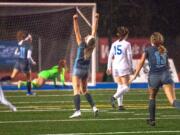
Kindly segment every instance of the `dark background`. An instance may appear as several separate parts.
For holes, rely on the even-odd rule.
[[[174,59],[177,70],[180,72],[180,15],[180,0],[70,0],[63,0],[65,1],[59,0],[18,0],[20,1],[14,0],[1,0],[1,2],[46,2],[50,3],[55,2],[62,2],[66,3],[71,2],[93,2],[97,3],[97,10],[100,14],[100,19],[98,33],[98,37],[108,37],[109,41],[109,46],[112,41],[112,37],[114,37],[116,33],[116,28],[121,25],[125,25],[129,28],[130,34],[129,36],[133,38],[138,38],[149,37],[152,32],[157,31],[161,32],[165,37],[165,45],[168,49],[170,58]]]

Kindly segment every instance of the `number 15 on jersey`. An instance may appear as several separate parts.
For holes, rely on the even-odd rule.
[[[122,53],[121,45],[116,45],[118,46],[114,46],[114,54],[117,55],[121,55]]]

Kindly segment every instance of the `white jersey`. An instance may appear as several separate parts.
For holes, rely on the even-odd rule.
[[[117,76],[126,75],[131,73],[132,71],[132,66],[133,68],[132,61],[132,57],[131,44],[125,40],[120,41],[118,40],[116,41],[112,44],[108,58],[108,63],[107,67],[109,70],[113,69],[113,72],[117,72],[115,71],[121,72],[117,75],[114,76]]]

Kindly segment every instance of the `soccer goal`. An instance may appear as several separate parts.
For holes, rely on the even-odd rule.
[[[96,11],[96,3],[0,3],[0,36],[1,44],[6,42],[12,42],[11,46],[6,46],[13,54],[13,43],[16,39],[15,35],[18,30],[23,30],[27,31],[32,35],[33,39],[33,57],[38,64],[37,66],[33,67],[33,72],[38,72],[42,70],[47,69],[57,64],[60,59],[66,59],[68,68],[69,77],[68,81],[71,82],[71,76],[73,65],[76,55],[77,46],[76,44],[75,35],[73,29],[73,20],[72,18],[75,13],[79,13],[79,24],[82,37],[85,36],[91,32],[91,28],[93,20],[93,15]],[[96,85],[96,51],[95,49],[92,56],[91,69],[91,75],[89,80],[89,84]],[[11,61],[13,64],[13,55],[10,55]]]

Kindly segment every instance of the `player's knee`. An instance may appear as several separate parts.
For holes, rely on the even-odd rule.
[[[130,89],[128,85],[123,85],[121,86],[124,92],[128,92]]]

